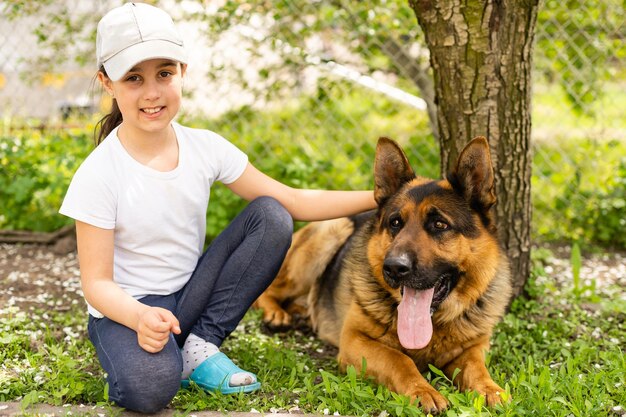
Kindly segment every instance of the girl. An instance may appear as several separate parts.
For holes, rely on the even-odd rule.
[[[272,281],[291,242],[292,218],[309,221],[341,217],[376,207],[372,191],[330,191],[293,189],[266,176],[249,163],[244,153],[214,132],[187,128],[173,121],[180,107],[182,81],[187,67],[184,46],[169,15],[161,10],[145,4],[128,3],[109,12],[99,21],[97,35],[98,80],[113,99],[113,111],[103,119],[96,147],[75,174],[59,212],[75,219],[82,286],[90,315],[88,330],[109,385],[109,398],[122,407],[141,412],[155,412],[165,407],[180,388],[193,381],[206,390],[226,393],[254,391],[260,387],[255,375],[239,368],[218,349],[222,342],[235,328],[252,303]],[[251,202],[202,254],[210,185],[219,180],[233,192]]]

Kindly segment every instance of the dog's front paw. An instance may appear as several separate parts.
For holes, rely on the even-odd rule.
[[[292,316],[283,309],[275,309],[271,311],[264,311],[264,315],[263,320],[265,324],[269,329],[274,330],[283,330],[290,327],[292,323]]]
[[[435,414],[445,410],[448,406],[448,402],[446,398],[433,388],[429,385],[425,387],[420,387],[416,389],[413,395],[418,401],[423,410],[428,413]]]
[[[474,388],[474,390],[485,397],[485,401],[488,406],[492,407],[503,402],[502,394],[506,391],[494,383],[490,382],[479,386]]]

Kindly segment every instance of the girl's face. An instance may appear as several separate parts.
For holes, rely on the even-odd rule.
[[[127,134],[135,135],[164,133],[177,113],[180,107],[182,91],[182,80],[187,66],[167,59],[151,59],[137,64],[119,80],[114,82],[100,72],[98,76],[104,87],[116,100],[123,117],[123,128]]]

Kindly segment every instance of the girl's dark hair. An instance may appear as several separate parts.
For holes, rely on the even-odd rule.
[[[113,129],[122,123],[123,119],[115,98],[113,98],[112,101],[111,111],[96,123],[94,131],[94,137],[95,145],[97,146],[110,134]],[[99,70],[107,77],[106,71],[102,65]]]

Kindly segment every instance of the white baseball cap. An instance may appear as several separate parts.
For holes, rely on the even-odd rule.
[[[167,13],[160,9],[144,3],[127,3],[122,6],[113,9],[103,16],[98,24],[97,31],[96,48],[98,69],[103,66],[109,78],[113,81],[117,81],[136,64],[146,60],[158,58],[169,59],[183,63],[187,63],[187,57],[182,39],[177,31],[171,18]]]

